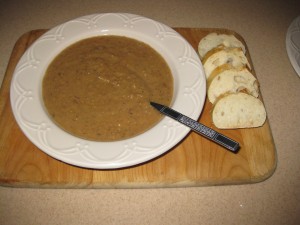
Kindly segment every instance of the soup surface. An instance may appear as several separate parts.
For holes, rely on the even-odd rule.
[[[160,54],[148,45],[144,43],[130,38],[119,36],[102,36],[85,39],[70,46],[61,52],[50,64],[43,79],[43,100],[48,113],[59,126],[71,134],[85,139],[97,141],[115,141],[133,137],[153,127],[163,117],[148,102],[153,101],[169,106],[173,95],[173,78],[170,69]]]

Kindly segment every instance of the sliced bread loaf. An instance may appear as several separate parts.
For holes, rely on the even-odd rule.
[[[235,94],[229,94],[219,99],[214,106],[212,113],[212,119],[215,126],[221,129],[248,128],[258,127],[263,125],[266,119],[266,112],[263,104],[259,99],[247,94],[239,92]]]
[[[220,66],[224,64],[229,64],[233,66],[234,67],[238,67],[247,66],[250,70],[251,68],[250,63],[249,63],[247,58],[241,48],[232,48],[218,47],[211,50],[211,51],[206,54],[202,61],[206,76],[208,78],[213,70]]]
[[[223,95],[230,93],[236,93],[242,91],[244,91],[249,94],[255,97],[259,97],[258,83],[256,78],[252,74],[246,67],[237,68],[233,67],[229,64],[224,64],[216,68],[211,74],[208,80],[208,90],[207,92],[209,100],[213,105],[217,98]]]
[[[239,40],[233,35],[225,34],[209,33],[208,35],[201,39],[201,40],[198,45],[198,50],[201,60],[205,55],[206,53],[215,48],[219,46],[232,47],[237,47],[242,48],[243,52],[246,53],[246,49],[243,43]]]

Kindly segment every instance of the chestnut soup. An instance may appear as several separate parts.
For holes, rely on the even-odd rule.
[[[167,105],[171,104],[173,93],[173,78],[169,67],[161,55],[148,45],[140,41],[122,36],[109,35],[89,38],[80,41],[64,49],[50,64],[43,79],[42,90],[44,105],[54,122],[63,129],[75,136],[94,141],[116,141],[132,137],[142,133],[154,126],[163,117],[148,103],[152,101]]]

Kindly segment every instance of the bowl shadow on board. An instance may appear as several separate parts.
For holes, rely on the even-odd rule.
[[[126,167],[124,167],[116,169],[108,169],[109,170],[113,171],[114,170],[123,170],[127,169],[134,168],[150,163],[159,159],[165,156],[174,150],[178,146],[182,144],[187,137],[188,139],[188,136],[194,131],[189,131],[185,137],[175,145],[171,148],[162,154],[154,158],[141,163]],[[107,170],[105,169],[101,169],[104,171]]]
[[[61,162],[70,166],[79,168],[91,171],[118,171],[130,169],[138,167],[152,162],[157,160],[158,159],[163,157],[168,154],[172,151],[178,146],[184,142],[184,140],[194,131],[189,131],[185,137],[175,145],[171,148],[162,154],[154,158],[141,163],[125,167],[115,168],[102,169],[92,168],[83,167],[71,164],[57,159],[54,160],[57,160]]]

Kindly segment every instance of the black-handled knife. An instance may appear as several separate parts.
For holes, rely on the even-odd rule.
[[[151,105],[159,111],[164,114],[170,117],[187,126],[196,132],[220,145],[234,153],[237,153],[239,149],[240,148],[239,143],[220,133],[184,115],[166,106],[157,103],[151,102],[150,103]]]

